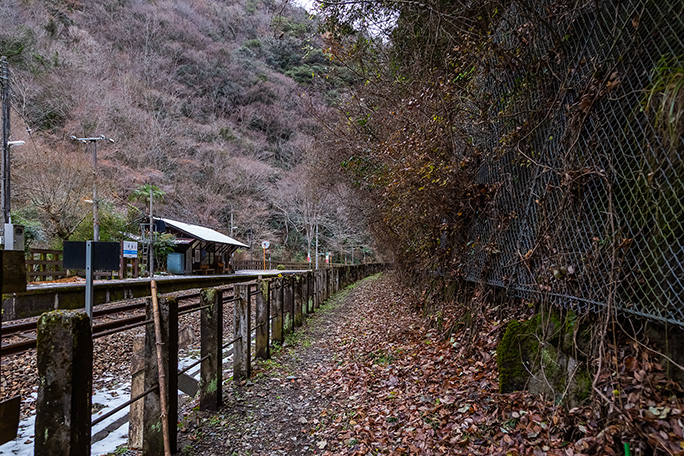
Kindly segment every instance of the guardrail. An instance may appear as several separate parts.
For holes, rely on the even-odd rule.
[[[132,403],[129,432],[137,438],[131,440],[132,446],[139,445],[145,455],[160,455],[167,451],[176,452],[176,430],[179,380],[187,381],[186,371],[200,364],[200,380],[195,384],[201,410],[216,410],[222,405],[223,364],[224,350],[231,348],[233,380],[249,378],[251,371],[252,334],[254,337],[254,353],[257,358],[268,359],[272,341],[282,342],[286,334],[302,324],[305,316],[315,311],[331,294],[356,281],[385,269],[380,263],[330,268],[236,284],[230,288],[207,288],[202,290],[198,307],[179,313],[177,298],[161,297],[156,310],[152,299],[148,299],[145,318],[134,326],[145,326],[145,334],[141,349],[140,365],[133,377],[130,400],[91,422],[93,346],[93,335],[89,318],[83,311],[53,311],[41,315],[38,325],[37,363],[41,380],[36,407],[35,454],[57,454],[65,451],[70,454],[90,454],[91,428]],[[180,314],[201,311],[201,351],[199,361],[178,371],[178,318]],[[233,302],[233,334],[225,342],[223,307],[226,302]],[[130,329],[130,325],[107,333]]]

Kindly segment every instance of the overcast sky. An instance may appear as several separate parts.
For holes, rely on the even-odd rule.
[[[302,6],[310,12],[313,12],[314,7],[316,0],[291,0],[293,3]]]

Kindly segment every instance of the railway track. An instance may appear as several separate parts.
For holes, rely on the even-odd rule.
[[[151,321],[146,320],[144,311],[146,304],[146,298],[136,298],[131,300],[121,301],[116,305],[108,304],[95,307],[93,311],[93,339],[95,339],[118,332],[144,325]],[[10,322],[2,323],[2,342],[0,346],[0,357],[21,354],[36,348],[36,331],[38,318],[33,318],[28,320],[14,323]],[[188,292],[175,292],[162,296],[174,296],[178,301],[179,305],[178,310],[179,314],[189,313],[195,311],[200,307],[199,298],[200,292],[195,289]],[[229,302],[233,299],[232,295],[224,296],[224,303]],[[232,290],[233,286],[229,285],[222,287],[216,287],[222,290]],[[181,305],[182,302],[188,302],[187,304]]]

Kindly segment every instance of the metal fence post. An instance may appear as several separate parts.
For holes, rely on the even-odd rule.
[[[270,355],[269,338],[269,322],[270,318],[269,305],[269,282],[265,280],[259,280],[257,283],[256,306],[256,338],[255,353],[256,357],[263,359],[268,359]]]
[[[54,311],[45,313],[39,318],[37,326],[37,365],[40,380],[38,394],[35,425],[35,454],[62,456],[90,455],[91,427],[93,346],[90,320],[84,312],[66,311]]]
[[[177,439],[178,395],[178,378],[176,374],[178,370],[178,312],[177,301],[173,298],[160,298],[158,302],[159,308],[162,338],[162,355],[164,367],[166,374],[166,391],[168,391],[166,416],[172,453],[176,453]],[[159,388],[144,398],[143,423],[143,455],[164,455],[164,448],[161,417],[161,402]],[[154,325],[148,324],[145,328],[145,390],[149,389],[159,382],[159,372],[156,354],[156,341]],[[152,300],[148,298],[146,309],[146,319],[153,319],[154,314]]]
[[[223,313],[222,292],[215,288],[202,289],[200,295],[200,306],[204,307],[201,312],[201,355],[202,359],[199,386],[199,402],[200,410],[218,410],[222,403],[222,351],[223,329]]]
[[[250,361],[251,337],[250,319],[251,315],[249,289],[249,285],[244,284],[234,285],[235,304],[234,302],[234,337],[236,340],[233,346],[233,378],[235,381],[249,378],[251,371]]]

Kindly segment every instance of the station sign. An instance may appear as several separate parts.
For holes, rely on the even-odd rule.
[[[123,257],[126,258],[137,258],[138,256],[138,243],[135,241],[123,241]]]

